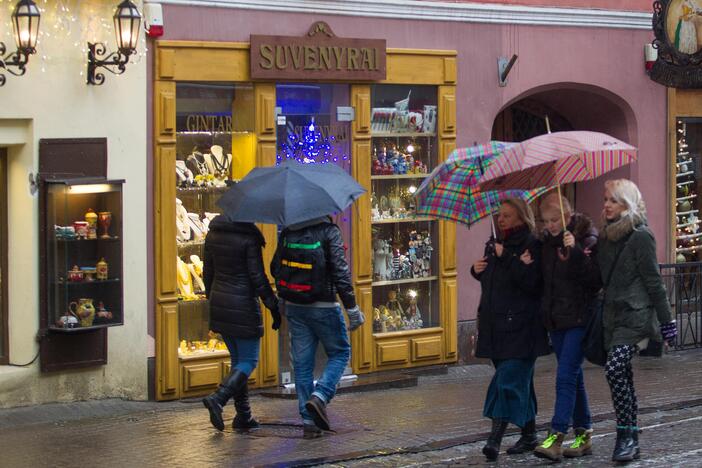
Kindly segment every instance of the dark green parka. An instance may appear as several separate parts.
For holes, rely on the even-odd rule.
[[[671,309],[661,276],[656,256],[656,243],[653,234],[647,226],[645,216],[633,217],[627,217],[606,225],[601,231],[597,259],[600,269],[603,283],[606,281],[618,251],[622,250],[606,290],[603,317],[606,350],[618,345],[634,345],[648,338],[661,342],[660,323],[671,322]]]

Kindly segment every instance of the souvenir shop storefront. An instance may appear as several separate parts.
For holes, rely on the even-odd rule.
[[[337,164],[349,171],[368,191],[352,208],[335,216],[344,233],[359,305],[369,320],[352,335],[351,372],[358,374],[455,362],[457,358],[457,299],[455,225],[415,216],[412,195],[431,170],[455,148],[457,62],[456,51],[387,48],[385,40],[338,37],[326,22],[314,22],[304,37],[251,35],[249,42],[156,41],[153,48],[153,170],[155,397],[163,400],[195,396],[210,392],[229,371],[229,357],[223,342],[208,328],[208,309],[202,281],[203,244],[209,222],[218,213],[217,198],[254,167],[275,165],[292,158],[302,163]],[[288,382],[291,372],[286,331],[272,332],[270,315],[264,312],[265,335],[262,340],[260,364],[252,378],[252,385],[266,388]],[[276,244],[276,226],[261,225],[267,241],[263,260],[268,267]]]

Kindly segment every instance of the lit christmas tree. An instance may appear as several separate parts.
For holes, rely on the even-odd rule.
[[[697,261],[697,252],[702,250],[700,243],[702,236],[700,229],[699,210],[697,206],[696,177],[693,159],[688,151],[687,136],[687,126],[683,121],[677,121],[676,188],[676,261],[680,263]]]
[[[317,163],[326,164],[331,162],[335,163],[340,160],[344,161],[348,160],[348,156],[344,155],[340,157],[334,154],[334,145],[335,137],[332,135],[324,137],[312,118],[310,124],[303,127],[302,135],[298,136],[290,123],[288,127],[288,135],[286,140],[280,145],[277,157],[276,165],[280,165],[284,161],[292,159],[304,164],[310,164]]]

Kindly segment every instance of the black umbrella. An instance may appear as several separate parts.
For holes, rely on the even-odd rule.
[[[232,220],[242,222],[255,222],[288,226],[342,211],[367,191],[341,168],[332,164],[303,164],[291,161],[278,166],[255,168],[243,179],[227,191],[217,203]]]

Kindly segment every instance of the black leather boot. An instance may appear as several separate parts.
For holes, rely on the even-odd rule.
[[[521,430],[521,436],[514,446],[513,446],[507,450],[507,454],[513,455],[516,454],[520,454],[533,451],[539,443],[536,436],[536,430],[535,419],[527,422]]]
[[[482,451],[488,460],[493,461],[497,459],[500,451],[501,442],[508,424],[505,420],[493,419],[491,433],[487,440],[487,442]]]
[[[633,434],[632,428],[617,428],[617,437],[614,450],[613,452],[612,461],[617,462],[628,462],[633,461],[636,454],[636,446]]]
[[[239,395],[245,386],[248,379],[247,375],[237,369],[230,373],[228,377],[222,382],[217,390],[203,399],[203,404],[208,410],[210,414],[210,421],[213,426],[220,431],[224,431],[224,422],[222,417],[223,409],[229,399]]]
[[[232,424],[234,429],[242,430],[246,430],[259,427],[259,423],[253,418],[250,406],[248,392],[248,387],[246,384],[239,395],[234,397],[234,405],[237,412]]]
[[[635,448],[634,459],[639,459],[640,457],[640,453],[639,442],[638,438],[640,430],[638,428],[634,428],[632,432],[632,436],[634,441]]]

